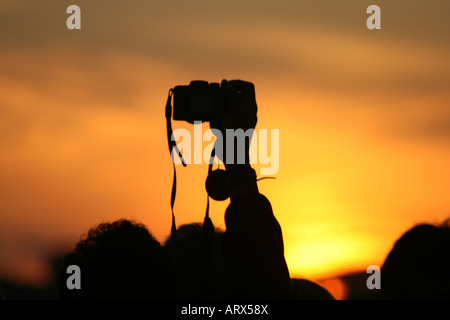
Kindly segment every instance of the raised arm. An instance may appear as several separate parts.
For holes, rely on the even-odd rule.
[[[227,81],[223,80],[221,85],[225,99],[228,104],[228,111],[221,121],[211,122],[211,128],[219,129],[223,137],[224,153],[219,156],[224,162],[231,186],[230,191],[230,203],[225,214],[226,229],[223,240],[223,255],[225,266],[227,290],[229,298],[272,299],[284,299],[289,297],[289,273],[284,256],[284,248],[281,228],[273,213],[269,200],[263,195],[259,193],[256,174],[249,161],[249,153],[250,139],[243,145],[235,144],[227,138],[227,129],[247,131],[247,136],[252,137],[247,130],[253,130],[257,122],[257,108],[254,85],[252,83],[239,80]],[[239,163],[239,152],[244,152],[244,160]],[[234,151],[234,157],[229,157],[231,145]]]

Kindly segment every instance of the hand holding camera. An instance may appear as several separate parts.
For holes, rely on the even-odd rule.
[[[255,128],[257,121],[257,108],[254,85],[252,83],[240,80],[230,80],[232,81],[223,80],[221,84],[222,93],[226,102],[227,110],[221,119],[213,119],[210,124],[211,128],[218,128],[225,136],[225,129],[243,129],[244,131]]]
[[[209,164],[208,175],[205,182],[205,187],[208,194],[206,209],[203,225],[205,256],[212,260],[212,240],[214,236],[214,227],[209,215],[209,198],[220,201],[230,198],[230,205],[238,203],[236,207],[240,208],[239,199],[245,199],[250,195],[251,199],[259,196],[256,173],[250,166],[250,144],[257,121],[257,108],[254,85],[252,83],[240,80],[223,80],[220,85],[216,83],[209,83],[205,81],[193,81],[187,86],[177,86],[170,90],[166,106],[166,112],[167,133],[170,153],[175,150],[185,166],[184,160],[173,139],[171,123],[172,111],[174,120],[179,120],[194,124],[198,121],[209,121],[211,130],[216,137]],[[174,210],[174,204],[176,193],[176,172],[174,164],[174,174],[171,201],[172,217],[171,238],[176,239],[176,227]],[[225,165],[226,170],[218,169],[212,170],[213,160],[216,155]],[[238,220],[247,215],[238,213]],[[171,103],[173,97],[173,109]],[[216,148],[219,142],[220,147]]]
[[[227,161],[225,154],[227,143],[233,143],[233,141],[226,141],[227,134],[227,130],[236,130],[240,129],[244,131],[255,128],[257,121],[257,108],[254,85],[250,82],[239,80],[223,80],[221,84],[215,83],[208,84],[206,81],[193,81],[187,86],[176,86],[173,90],[173,119],[186,121],[190,123],[194,123],[194,121],[209,121],[211,129],[216,129],[220,131],[221,136],[215,135],[219,139],[223,139],[222,144],[224,146],[222,154],[216,153],[228,169],[238,163],[236,157],[237,151],[234,153],[235,157],[234,161]],[[249,164],[248,155],[250,140],[245,145],[245,164]]]
[[[211,162],[206,183],[207,193],[215,200],[225,200],[231,195],[238,185],[249,184],[252,192],[257,192],[255,171],[251,168],[249,153],[251,139],[257,122],[257,108],[254,85],[250,82],[239,80],[223,80],[221,84],[198,81],[193,81],[187,86],[180,85],[173,88],[170,92],[166,109],[169,145],[170,150],[177,147],[171,140],[171,127],[170,123],[171,109],[170,101],[173,94],[173,119],[187,122],[193,124],[197,121],[210,122],[210,127],[220,144],[222,148],[215,148],[212,157],[217,156],[225,165],[226,171],[218,169],[213,171]],[[181,159],[181,154],[177,151]]]

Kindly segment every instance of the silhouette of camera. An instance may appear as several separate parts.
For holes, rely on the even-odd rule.
[[[219,83],[209,83],[206,81],[196,80],[191,82],[187,87],[182,85],[174,87],[173,92],[173,120],[179,120],[186,121],[192,124],[196,121],[212,121],[221,119],[227,110],[227,105]]]

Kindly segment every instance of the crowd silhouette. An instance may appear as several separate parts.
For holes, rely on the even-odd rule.
[[[64,264],[59,277],[58,287],[60,298],[65,299],[141,299],[145,298],[154,299],[176,298],[177,282],[174,276],[173,264],[169,256],[158,242],[144,225],[126,219],[122,219],[111,223],[102,223],[96,227],[91,229],[83,239],[77,243],[76,248],[65,257]],[[77,265],[82,272],[80,289],[69,289],[66,283],[69,274],[65,272],[70,265]]]
[[[253,299],[334,300],[333,296],[322,286],[308,279],[292,279],[285,260],[282,230],[273,212],[270,202],[258,189],[256,175],[247,158],[244,164],[225,164],[226,172],[230,185],[230,203],[225,212],[225,230],[214,229],[213,236],[206,236],[203,223],[192,223],[179,226],[174,234],[161,245],[144,224],[123,218],[110,223],[102,223],[91,229],[76,245],[75,249],[66,256],[60,274],[58,286],[60,299]],[[384,299],[450,299],[450,224],[448,220],[440,225],[422,224],[412,227],[397,240],[382,266],[381,273],[381,291]],[[222,131],[228,128],[255,128],[257,120],[257,110],[254,86],[250,82],[224,80],[221,85],[225,97],[229,104],[228,114],[219,121],[210,125]],[[69,289],[66,283],[68,275],[65,271],[69,265],[78,265],[82,271],[81,289]],[[217,155],[225,160],[225,154]]]
[[[441,224],[435,225],[427,223],[417,224],[403,234],[396,242],[386,258],[381,270],[381,293],[385,299],[450,299],[450,218]]]
[[[228,267],[242,258],[242,251],[235,257],[229,258],[224,252],[224,238],[226,232],[216,229],[213,246],[213,255],[209,258],[205,251],[203,223],[182,224],[177,230],[177,237],[167,239],[162,247],[144,225],[127,219],[121,219],[110,223],[102,223],[91,229],[69,254],[65,258],[58,282],[59,298],[64,299],[225,299],[264,299],[317,300],[334,300],[333,295],[319,284],[308,279],[290,278],[282,260],[268,267],[260,265],[273,258],[276,262],[277,255],[268,256],[266,261],[261,262],[257,255],[263,248],[255,249],[256,254],[247,253],[249,257],[243,260],[240,266]],[[385,260],[381,270],[381,297],[388,300],[450,299],[450,225],[448,220],[440,225],[419,224],[406,231],[395,243]],[[67,289],[66,281],[68,276],[64,271],[72,264],[78,265],[83,271],[81,290]],[[231,260],[228,264],[223,261],[227,258]]]

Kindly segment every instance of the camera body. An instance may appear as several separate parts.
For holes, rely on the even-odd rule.
[[[176,86],[173,90],[173,119],[176,120],[186,121],[192,124],[196,121],[213,121],[222,117],[227,112],[227,105],[225,100],[219,83],[209,83],[206,81],[196,80],[191,82],[188,86]]]

